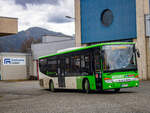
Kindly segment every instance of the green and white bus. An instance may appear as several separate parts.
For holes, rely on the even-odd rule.
[[[39,74],[41,79],[40,80],[40,85],[44,87],[44,88],[48,88],[52,91],[55,91],[55,89],[77,89],[86,91],[87,93],[91,91],[92,90],[98,90],[102,91],[112,89],[116,92],[118,92],[121,88],[138,87],[139,85],[139,81],[137,68],[136,55],[135,43],[131,42],[114,42],[112,43],[104,43],[83,47],[75,48],[73,49],[60,51],[55,54],[51,54],[47,56],[40,57],[39,60],[39,66],[40,70]]]

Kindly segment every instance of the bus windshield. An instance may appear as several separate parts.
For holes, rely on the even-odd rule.
[[[135,70],[137,69],[136,60],[136,56],[134,50],[134,45],[107,45],[103,46],[102,50],[104,54],[102,55],[104,55],[103,58],[103,66],[104,72],[111,71],[119,71],[123,70],[121,71],[130,70]]]

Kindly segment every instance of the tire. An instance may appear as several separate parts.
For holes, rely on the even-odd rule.
[[[113,90],[115,91],[113,92],[118,93],[120,90],[120,88],[118,88]]]
[[[54,84],[53,81],[50,81],[49,86],[50,91],[55,92]]]
[[[84,85],[84,89],[86,93],[90,93],[90,85],[88,80],[85,80]]]

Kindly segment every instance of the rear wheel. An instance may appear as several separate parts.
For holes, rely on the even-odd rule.
[[[50,91],[55,92],[54,85],[53,81],[50,81],[49,86]]]
[[[85,80],[84,87],[84,89],[86,93],[90,93],[90,85],[88,80]]]
[[[115,91],[113,92],[118,93],[120,90],[120,88],[118,88],[113,90]]]

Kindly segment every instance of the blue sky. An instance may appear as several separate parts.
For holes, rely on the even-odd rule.
[[[28,29],[30,27],[42,27],[51,30],[64,33],[65,34],[71,35],[75,33],[74,29],[74,20],[68,19],[64,17],[66,16],[70,16],[74,17],[74,0],[0,0],[0,16],[11,17],[19,18],[18,19],[18,29],[19,31]]]

